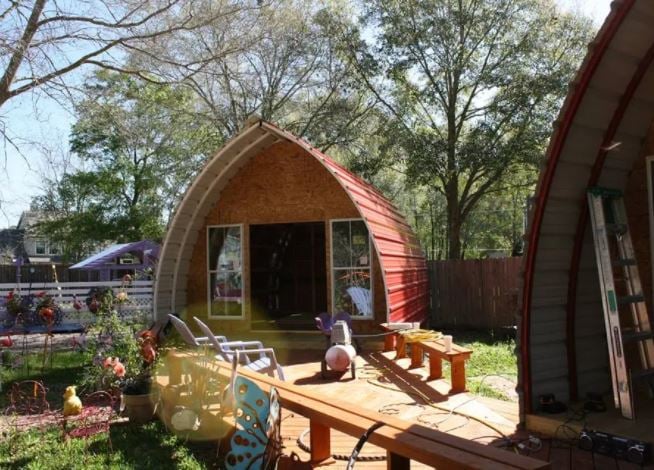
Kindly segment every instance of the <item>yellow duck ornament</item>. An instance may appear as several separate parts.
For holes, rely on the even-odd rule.
[[[63,395],[64,400],[63,413],[64,416],[68,416],[77,415],[81,413],[82,407],[82,403],[79,397],[76,396],[76,386],[67,386]]]

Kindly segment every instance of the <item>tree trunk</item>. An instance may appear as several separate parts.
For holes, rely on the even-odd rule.
[[[458,185],[456,180],[449,182],[446,188],[447,214],[447,225],[448,249],[448,259],[461,259],[462,255],[461,250],[461,227],[462,223],[458,192]]]

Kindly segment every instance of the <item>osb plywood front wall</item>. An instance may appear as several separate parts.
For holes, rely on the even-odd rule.
[[[249,330],[250,324],[249,298],[250,292],[250,275],[249,224],[263,224],[324,221],[327,241],[327,270],[328,305],[331,312],[331,261],[329,219],[360,218],[359,213],[343,189],[330,173],[312,156],[291,142],[282,142],[274,145],[253,158],[238,172],[221,193],[215,195],[217,202],[208,215],[198,237],[191,260],[187,286],[188,309],[186,319],[194,315],[206,320],[218,334]],[[243,224],[243,290],[245,302],[245,320],[224,320],[208,319],[207,298],[207,225]],[[379,262],[376,253],[373,257],[374,301],[374,320],[355,321],[354,328],[357,332],[373,332],[377,324],[386,321],[386,306]]]
[[[625,193],[625,202],[630,228],[643,288],[649,311],[651,312],[652,304],[652,268],[651,264],[649,212],[646,163],[646,157],[654,154],[654,124],[645,141],[640,155],[633,165]]]

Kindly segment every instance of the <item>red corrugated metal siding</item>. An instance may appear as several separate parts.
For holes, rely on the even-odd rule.
[[[428,317],[429,289],[426,261],[417,238],[399,210],[375,188],[303,140],[266,122],[261,122],[262,126],[301,146],[322,163],[340,183],[352,200],[366,223],[378,255],[384,279],[385,292],[388,310],[388,321],[395,322],[419,321],[425,323]]]

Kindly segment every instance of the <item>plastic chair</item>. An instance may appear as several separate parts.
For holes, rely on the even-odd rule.
[[[208,336],[202,337],[195,337],[192,332],[184,321],[174,315],[170,314],[168,316],[171,322],[182,338],[189,346],[196,348],[208,345],[211,340]],[[213,339],[223,342],[227,341],[225,336],[219,336],[215,337],[211,335]]]
[[[106,433],[110,449],[113,450],[110,434],[110,428],[111,420],[116,416],[115,409],[115,401],[112,395],[105,391],[98,391],[90,394],[82,399],[83,408],[79,415],[66,417],[63,422],[63,431],[65,439],[74,438],[87,438],[102,433]]]
[[[372,316],[371,299],[371,294],[370,289],[365,288],[361,287],[347,287],[347,292],[350,297],[355,305],[360,314],[364,316]]]
[[[231,362],[238,358],[239,363],[249,369],[256,372],[267,374],[273,378],[276,370],[279,380],[285,380],[283,370],[277,361],[275,353],[272,348],[264,348],[260,341],[219,341],[206,324],[196,317],[193,318],[203,333],[210,339],[210,343],[217,352],[217,358],[227,362]],[[254,360],[251,356],[255,356]]]

